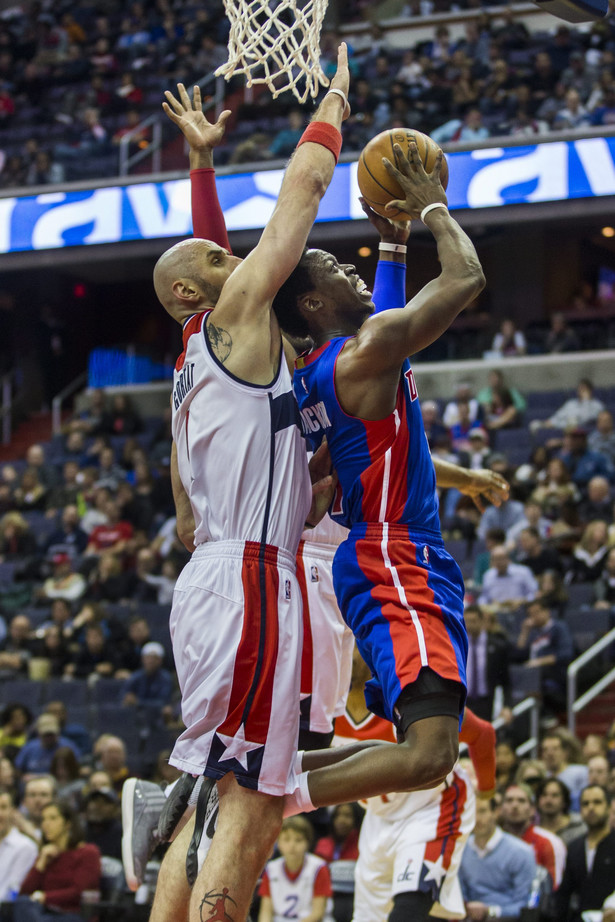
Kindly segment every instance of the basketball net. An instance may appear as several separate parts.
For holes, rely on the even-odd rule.
[[[228,46],[229,60],[214,72],[228,80],[235,74],[245,74],[248,88],[255,84],[267,84],[274,98],[290,89],[302,104],[309,96],[316,97],[320,86],[328,86],[329,82],[320,65],[320,34],[328,0],[282,0],[274,7],[272,0],[224,0],[225,10],[231,24]],[[305,76],[305,86],[302,91],[298,84]]]

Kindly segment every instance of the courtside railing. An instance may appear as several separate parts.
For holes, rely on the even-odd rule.
[[[582,695],[577,698],[578,688],[578,674],[584,667],[598,656],[611,644],[615,641],[615,628],[611,628],[602,638],[596,642],[570,664],[567,670],[567,705],[568,727],[571,732],[575,733],[577,714],[581,711],[605,689],[615,681],[615,665]]]

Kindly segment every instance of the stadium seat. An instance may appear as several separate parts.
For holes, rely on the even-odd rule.
[[[566,610],[564,619],[571,632],[577,653],[582,653],[603,636],[612,627],[612,616],[610,610],[592,609],[584,609],[573,611]]]
[[[74,707],[79,706],[89,706],[89,689],[87,680],[83,679],[76,679],[64,680],[60,678],[51,678],[41,683],[42,699],[43,705],[50,701],[62,701],[67,707],[71,709],[71,714]]]
[[[42,695],[41,682],[32,681],[24,678],[18,679],[7,679],[0,682],[0,703],[4,704],[13,703],[20,703],[27,707],[35,713],[39,711]]]
[[[565,588],[568,594],[568,600],[566,606],[566,611],[575,611],[584,606],[590,606],[594,599],[594,588],[592,583],[584,582],[572,583]]]
[[[530,696],[540,697],[542,672],[541,668],[527,668],[521,664],[514,664],[510,666],[510,675],[513,703],[515,704]]]

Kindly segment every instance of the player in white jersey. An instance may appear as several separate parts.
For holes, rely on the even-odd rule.
[[[366,812],[359,839],[359,857],[355,870],[354,922],[407,922],[425,922],[432,917],[448,919],[464,918],[466,914],[458,880],[458,870],[465,844],[474,826],[475,796],[469,777],[458,763],[444,783],[433,789],[373,797],[364,802]],[[367,711],[363,691],[370,674],[356,650],[353,657],[352,684],[345,713],[336,723],[334,745],[341,746],[353,741],[379,739],[390,742],[395,740],[395,731],[391,723]],[[492,727],[466,709],[460,740],[468,742],[481,797],[492,795],[495,784],[495,733]]]
[[[298,730],[299,669],[301,626],[300,598],[294,570],[297,547],[311,504],[305,449],[298,429],[277,321],[271,310],[272,298],[298,261],[339,155],[341,122],[347,114],[348,67],[346,45],[341,44],[333,83],[287,168],[276,207],[257,246],[243,262],[218,245],[202,239],[187,239],[164,253],[155,268],[154,283],[160,302],[184,330],[184,351],[177,364],[174,381],[172,478],[180,536],[195,551],[175,586],[171,627],[186,727],[170,759],[174,765],[217,782],[220,801],[217,833],[191,894],[182,869],[192,830],[187,825],[164,858],[151,919],[225,919],[239,922],[246,918],[256,881],[281,827],[283,793],[291,771]],[[179,123],[182,115],[166,104],[167,113]]]

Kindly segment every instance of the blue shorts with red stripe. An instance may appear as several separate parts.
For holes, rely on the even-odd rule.
[[[463,616],[464,583],[459,567],[445,548],[441,536],[432,532],[422,533],[400,524],[361,523],[352,527],[348,539],[338,548],[333,565],[334,587],[342,615],[353,632],[360,652],[372,672],[372,678],[366,685],[365,694],[367,705],[372,712],[394,722],[394,707],[403,689],[416,680],[421,668],[428,666],[441,677],[466,685],[467,636]]]

